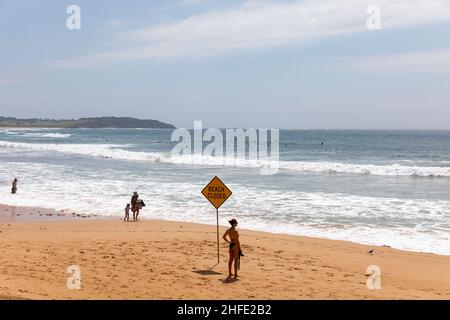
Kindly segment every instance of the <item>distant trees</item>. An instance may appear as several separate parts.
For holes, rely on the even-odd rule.
[[[48,118],[38,119],[40,118],[24,119],[20,119],[9,117],[0,117],[0,127],[33,127],[68,128],[176,128],[173,125],[156,120],[144,120],[127,117],[107,117],[85,118],[81,118],[77,120],[68,119],[62,120],[57,120]]]

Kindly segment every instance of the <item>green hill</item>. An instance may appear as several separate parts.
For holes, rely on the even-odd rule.
[[[81,118],[77,120],[68,119],[66,120],[42,119],[35,118],[31,119],[21,119],[9,117],[0,117],[0,127],[28,127],[35,128],[155,128],[162,129],[166,128],[171,129],[176,128],[173,125],[155,120],[144,120],[127,117],[105,117],[85,118]]]

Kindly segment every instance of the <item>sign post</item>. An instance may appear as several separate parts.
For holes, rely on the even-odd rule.
[[[219,217],[219,212],[217,207],[216,209],[216,222],[217,232],[216,230],[217,234],[217,258],[218,258],[217,262],[218,264],[220,263],[219,240],[219,221],[218,223]]]
[[[218,210],[221,206],[232,194],[231,190],[216,176],[211,180],[211,181],[201,192],[209,201],[216,209],[217,236],[217,264],[221,263],[220,262],[220,258],[219,247],[220,247],[219,240],[219,210]]]

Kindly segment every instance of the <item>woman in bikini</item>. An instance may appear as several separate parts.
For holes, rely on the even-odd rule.
[[[229,243],[229,253],[230,257],[228,265],[229,273],[229,277],[232,277],[231,268],[234,261],[234,272],[235,270],[234,278],[238,277],[237,271],[238,269],[238,261],[240,257],[241,250],[240,249],[239,234],[236,228],[238,224],[235,218],[229,221],[231,228],[226,231],[223,236],[224,240]],[[228,236],[230,240],[227,239],[227,235]]]

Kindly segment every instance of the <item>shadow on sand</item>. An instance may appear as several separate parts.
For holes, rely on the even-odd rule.
[[[208,270],[194,270],[193,272],[203,275],[220,275],[221,273],[214,271],[210,269],[206,269]]]

